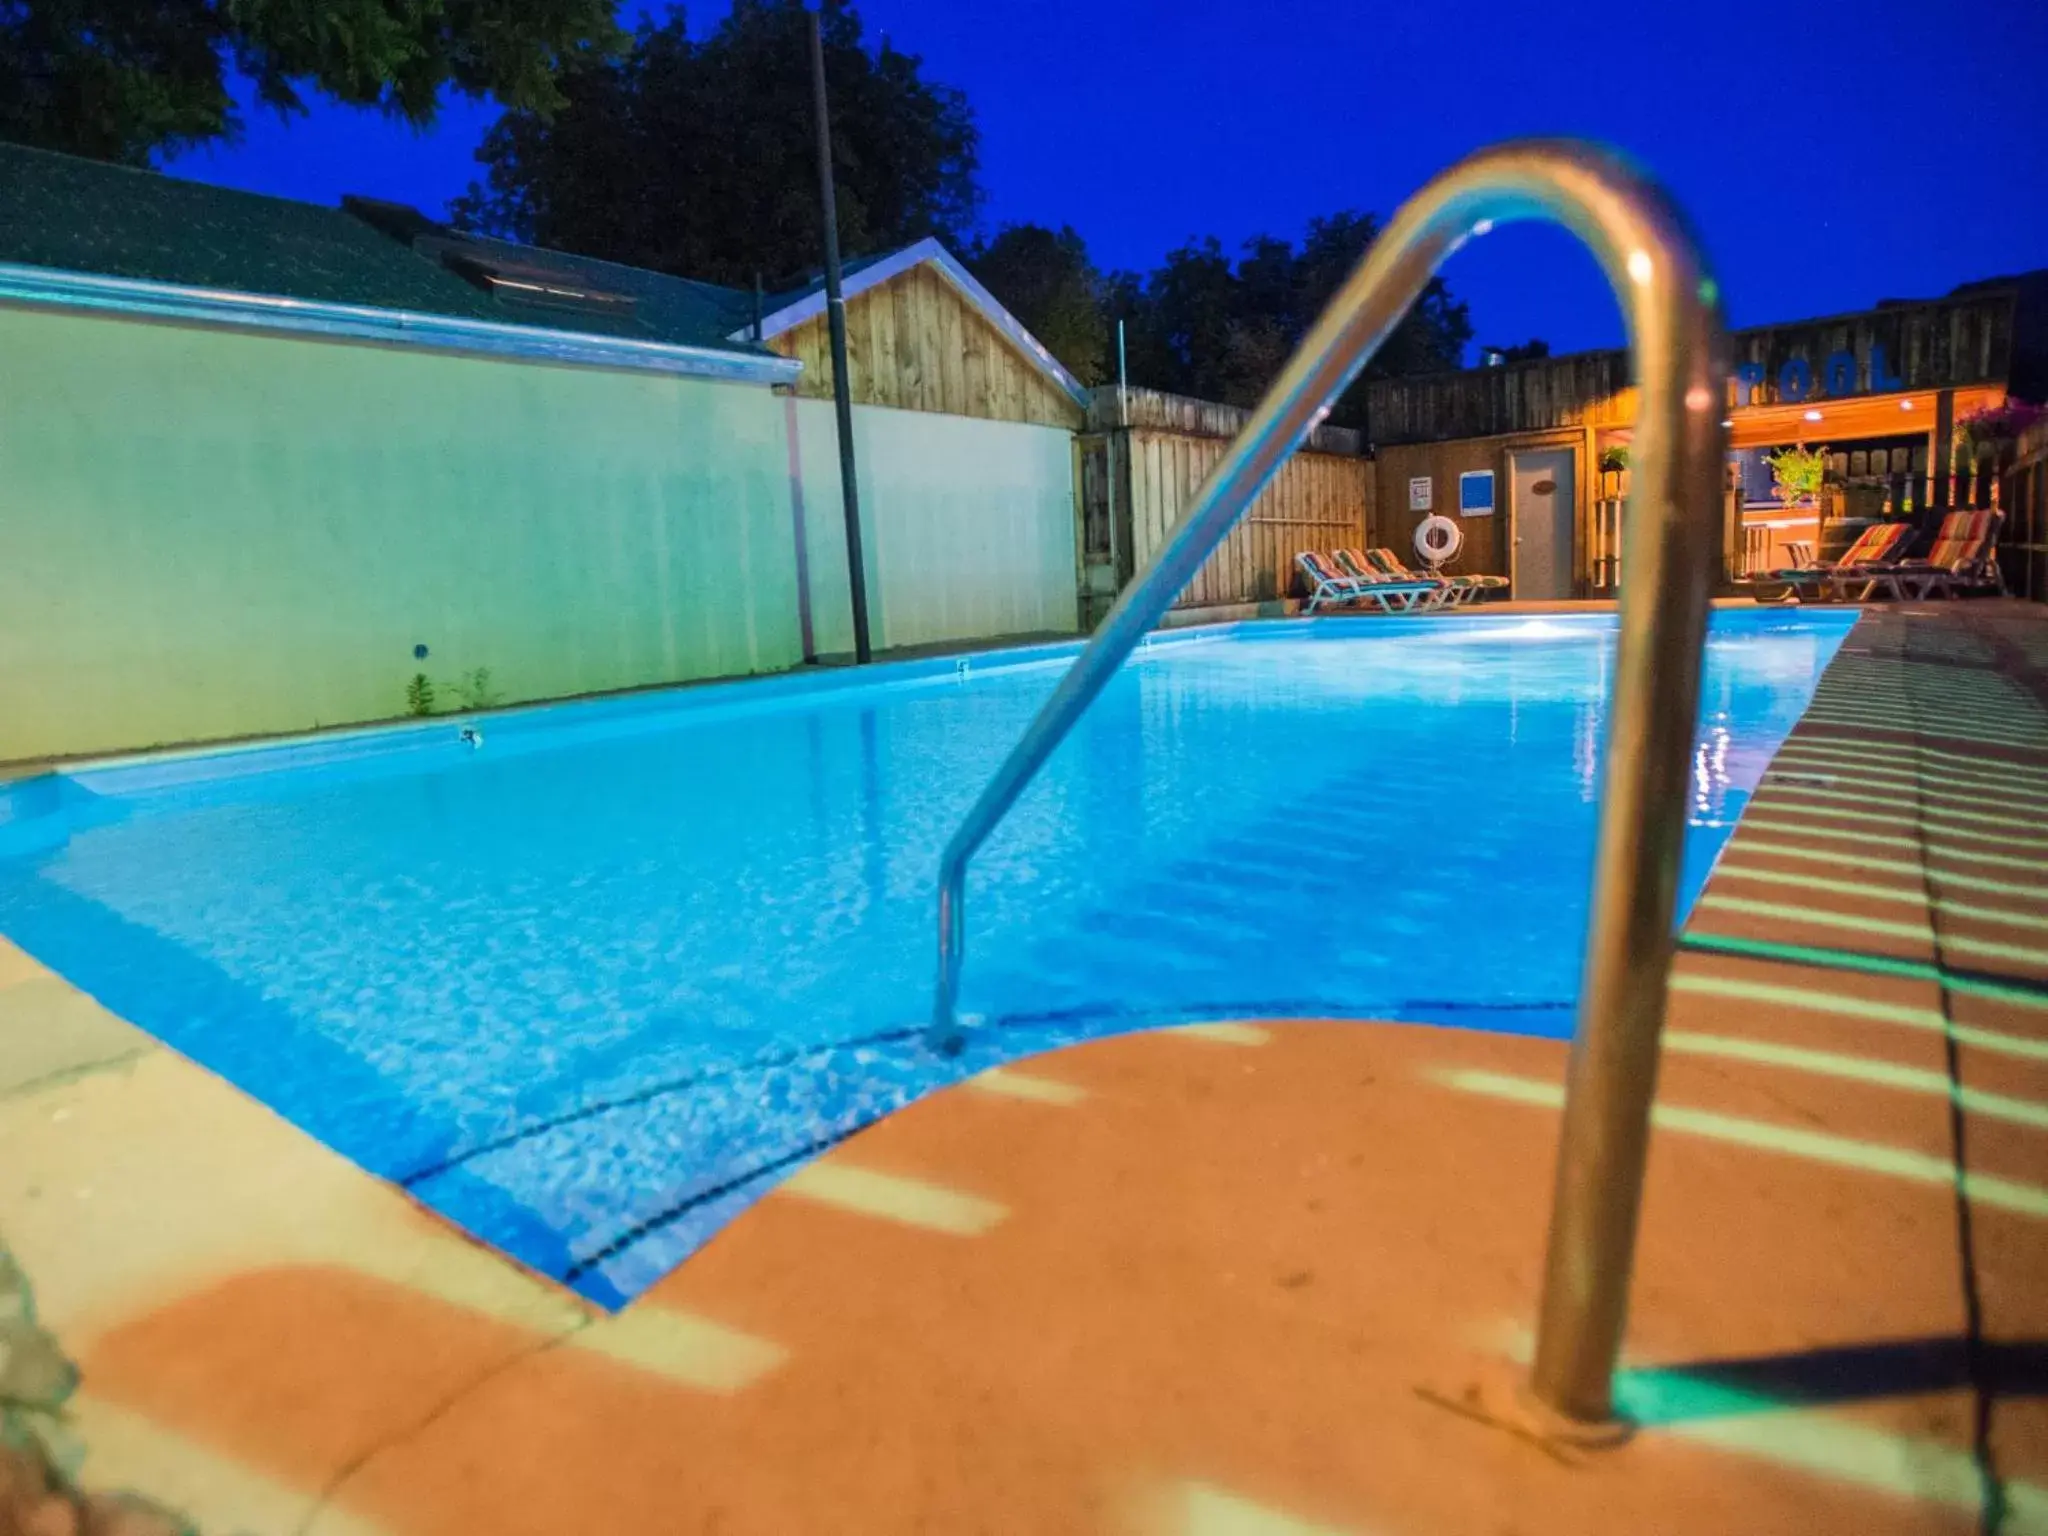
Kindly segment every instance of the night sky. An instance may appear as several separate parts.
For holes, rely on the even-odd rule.
[[[1946,7],[1896,0],[1620,0],[1519,5],[1497,0],[1259,0],[860,0],[867,28],[924,57],[928,77],[966,90],[981,125],[985,220],[1073,224],[1103,267],[1145,267],[1191,236],[1296,235],[1310,215],[1355,206],[1386,213],[1430,175],[1470,149],[1518,134],[1587,134],[1621,144],[1667,180],[1703,232],[1736,325],[1862,309],[1885,297],[1932,296],[1970,279],[2048,266],[2048,0],[1980,0]],[[479,172],[471,156],[495,109],[456,99],[429,134],[330,105],[290,122],[253,110],[244,144],[187,155],[166,168],[184,176],[327,203],[349,190],[412,202],[435,214]],[[1521,226],[1480,240],[1446,270],[1485,344],[1543,336],[1559,351],[1619,343],[1620,325],[1592,263],[1557,231]],[[690,13],[707,26],[725,7],[703,3]]]

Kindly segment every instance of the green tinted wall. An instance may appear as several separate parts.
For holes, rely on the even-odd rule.
[[[424,670],[447,707],[460,677],[484,667],[500,703],[785,669],[802,662],[804,597],[817,653],[851,651],[836,435],[830,404],[743,385],[0,308],[0,763],[382,721],[405,713],[407,682]],[[862,406],[855,413],[874,638],[878,648],[1073,630],[1076,623],[1072,435],[1061,428]]]
[[[443,684],[483,666],[507,702],[788,667],[801,659],[785,405],[767,388],[20,310],[0,310],[0,761],[305,729],[398,716],[415,669]]]

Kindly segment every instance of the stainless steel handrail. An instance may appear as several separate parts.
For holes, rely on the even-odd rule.
[[[967,863],[1125,659],[1399,321],[1440,265],[1467,240],[1505,222],[1546,217],[1567,226],[1592,250],[1623,307],[1640,388],[1624,540],[1625,566],[1580,1013],[1571,1054],[1533,1377],[1537,1399],[1572,1420],[1601,1423],[1611,1416],[1611,1378],[1621,1341],[1665,1002],[1706,615],[1721,537],[1727,347],[1715,286],[1676,207],[1654,182],[1615,152],[1576,141],[1522,141],[1479,152],[1435,179],[1402,208],[1339,291],[1165,541],[1119,599],[946,845],[940,869],[938,975],[930,1044],[954,1052],[963,1040],[956,1010],[964,945],[963,898]]]

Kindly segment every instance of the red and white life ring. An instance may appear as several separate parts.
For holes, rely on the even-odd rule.
[[[1417,527],[1414,537],[1414,547],[1419,557],[1433,567],[1455,558],[1462,546],[1462,530],[1455,521],[1440,514],[1432,514]]]

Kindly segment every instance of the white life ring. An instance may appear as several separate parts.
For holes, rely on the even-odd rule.
[[[1455,558],[1462,546],[1462,530],[1456,522],[1440,514],[1432,514],[1417,527],[1414,537],[1414,546],[1418,556],[1433,567]]]

